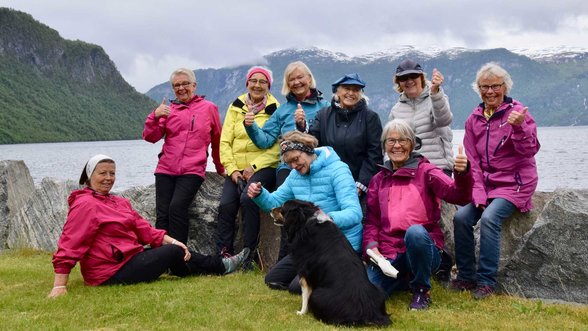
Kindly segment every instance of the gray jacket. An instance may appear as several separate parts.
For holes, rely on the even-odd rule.
[[[427,81],[422,93],[415,99],[410,99],[403,93],[401,93],[399,100],[392,108],[389,116],[389,120],[396,119],[402,119],[408,122],[412,127],[416,134],[422,141],[422,147],[418,152],[423,155],[432,163],[444,170],[453,171],[453,158],[452,141],[453,135],[450,127],[453,117],[449,104],[448,98],[444,93],[443,89],[440,88],[438,93],[431,95],[430,88],[430,82]]]

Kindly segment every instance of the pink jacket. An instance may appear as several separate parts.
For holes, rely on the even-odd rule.
[[[531,199],[538,182],[537,168],[534,156],[539,150],[540,146],[537,136],[536,122],[528,111],[525,120],[520,126],[512,126],[506,122],[510,113],[514,110],[521,112],[524,107],[521,103],[506,96],[502,105],[498,108],[490,119],[486,120],[483,114],[484,109],[482,103],[477,107],[465,122],[464,145],[466,154],[471,163],[474,181],[473,198],[473,204],[488,205],[488,199],[497,198],[503,198],[511,202],[522,212],[529,211],[532,207]]]
[[[208,147],[212,142],[212,157],[218,174],[224,174],[224,168],[220,161],[220,148],[221,124],[217,106],[201,97],[196,95],[186,104],[174,101],[170,104],[171,112],[169,116],[156,118],[154,111],[148,115],[144,126],[143,139],[154,144],[165,136],[165,140],[159,157],[159,161],[155,173],[174,175],[195,174],[204,178],[208,159]]]
[[[439,224],[441,213],[440,198],[450,203],[463,205],[470,202],[472,186],[471,170],[461,174],[454,173],[455,182],[439,168],[432,164],[423,156],[414,152],[403,167],[393,172],[389,161],[385,161],[385,166],[374,176],[370,182],[367,195],[367,211],[363,236],[363,253],[368,248],[377,247],[381,254],[390,259],[395,259],[398,254],[406,251],[404,237],[407,229],[413,225],[420,224],[426,229],[438,248],[444,248],[444,237]]]
[[[68,198],[69,208],[68,216],[58,243],[58,247],[52,259],[55,273],[67,275],[79,260],[82,275],[86,284],[93,286],[99,285],[110,278],[126,263],[135,255],[143,251],[143,246],[148,244],[153,247],[161,246],[166,231],[154,228],[133,209],[128,200],[111,194],[105,195],[98,194],[89,188],[73,191]]]

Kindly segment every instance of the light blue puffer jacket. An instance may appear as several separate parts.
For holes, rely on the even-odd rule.
[[[354,249],[359,252],[361,248],[362,234],[363,227],[361,223],[362,213],[354,180],[348,166],[343,162],[330,146],[315,148],[317,157],[311,164],[309,174],[302,175],[296,171],[291,171],[284,183],[274,192],[270,193],[264,188],[259,196],[252,200],[265,211],[281,206],[287,201],[293,199],[298,199],[313,202],[332,218],[334,222],[346,237]]]

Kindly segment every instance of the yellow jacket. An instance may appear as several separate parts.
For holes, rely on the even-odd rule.
[[[229,176],[235,171],[241,171],[250,166],[256,171],[265,168],[271,167],[275,168],[279,161],[280,151],[278,141],[268,149],[259,149],[251,140],[245,130],[243,122],[245,115],[248,111],[248,107],[245,103],[246,93],[236,99],[229,107],[223,124],[220,145],[220,154],[221,162],[225,168]],[[270,93],[268,93],[266,108],[255,115],[255,121],[259,127],[262,127],[279,105],[277,99]]]

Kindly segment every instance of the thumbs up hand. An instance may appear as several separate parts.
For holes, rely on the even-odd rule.
[[[156,108],[155,113],[155,117],[158,118],[161,116],[165,116],[165,117],[169,116],[169,115],[171,111],[170,107],[166,104],[167,99],[168,98],[164,97],[160,105]]]
[[[255,115],[251,110],[245,114],[244,121],[243,120],[244,125],[248,127],[254,124]]]
[[[252,199],[258,196],[261,192],[262,186],[261,182],[256,182],[250,184],[247,191],[247,196]]]
[[[297,108],[294,114],[295,120],[297,127],[305,128],[305,114],[303,109],[300,103],[298,103]]]
[[[434,68],[432,73],[431,84],[431,90],[433,94],[435,94],[439,92],[440,87],[443,82],[444,78],[440,71],[439,71],[435,68]]]
[[[526,114],[528,111],[528,107],[525,107],[521,112],[515,111],[513,110],[509,115],[507,121],[510,125],[517,126],[519,126],[524,122]]]
[[[458,153],[455,158],[454,165],[454,171],[458,173],[461,173],[467,170],[468,160],[463,150],[463,145],[459,144],[461,145],[458,145]]]

